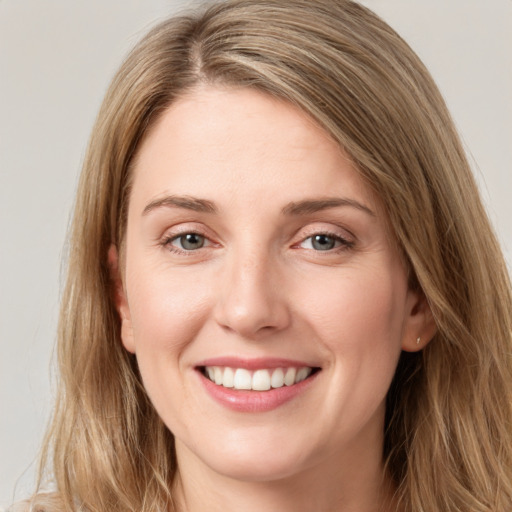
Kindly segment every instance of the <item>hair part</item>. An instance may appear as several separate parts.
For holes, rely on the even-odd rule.
[[[204,11],[169,19],[155,27],[132,51],[113,80],[96,121],[81,175],[69,245],[68,279],[63,297],[59,328],[58,361],[61,375],[56,408],[43,451],[42,469],[51,461],[63,510],[120,511],[151,511],[173,506],[172,489],[176,466],[173,437],[159,418],[144,391],[134,356],[125,351],[120,341],[120,322],[112,298],[111,270],[106,257],[112,243],[122,252],[134,163],[140,143],[163,112],[180,97],[201,84],[228,87],[251,87],[295,105],[320,124],[350,157],[359,173],[385,206],[391,228],[410,271],[412,285],[423,289],[439,329],[431,342],[421,353],[403,353],[388,396],[384,458],[404,511],[504,512],[512,509],[512,366],[511,361],[512,305],[508,273],[451,118],[435,84],[418,57],[390,27],[364,7],[347,0],[230,0],[213,4]]]

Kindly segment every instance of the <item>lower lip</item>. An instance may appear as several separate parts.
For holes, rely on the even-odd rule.
[[[320,372],[315,373],[306,379],[294,385],[271,389],[266,391],[238,390],[217,385],[198,371],[201,381],[206,390],[213,399],[222,405],[232,410],[239,412],[263,412],[272,410],[278,408],[302,393],[312,384]]]

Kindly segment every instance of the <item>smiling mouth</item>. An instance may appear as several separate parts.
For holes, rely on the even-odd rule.
[[[199,368],[202,374],[209,380],[219,386],[239,390],[267,391],[273,389],[292,386],[309,378],[320,370],[320,368],[310,367],[293,367],[283,368],[261,369],[253,371],[243,368],[237,368],[217,366],[204,366]]]

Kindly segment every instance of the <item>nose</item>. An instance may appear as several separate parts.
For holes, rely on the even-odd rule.
[[[215,309],[215,319],[220,326],[241,336],[248,339],[260,339],[269,334],[281,331],[290,324],[290,312],[284,291],[284,280],[279,270],[279,265],[271,260],[269,256],[262,251],[257,255],[253,250],[250,255],[233,255],[226,264],[218,282],[218,299]]]

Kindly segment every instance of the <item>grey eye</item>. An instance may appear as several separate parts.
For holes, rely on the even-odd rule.
[[[173,245],[177,245],[181,249],[191,251],[202,248],[205,244],[205,237],[196,233],[188,233],[178,237],[173,240]]]
[[[320,251],[326,251],[335,248],[337,240],[333,237],[325,234],[318,234],[311,237],[311,245],[313,249]]]

